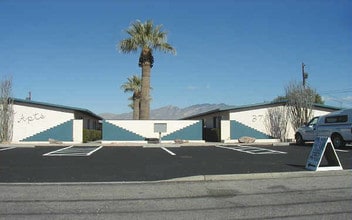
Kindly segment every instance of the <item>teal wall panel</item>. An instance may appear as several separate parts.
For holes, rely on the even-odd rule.
[[[230,123],[230,138],[233,139],[238,139],[244,136],[255,137],[253,138],[260,139],[272,139],[272,137],[264,133],[245,125],[237,121],[233,120],[231,120]]]
[[[46,130],[29,137],[21,140],[22,141],[30,142],[33,141],[48,141],[49,139],[53,139],[61,141],[73,141],[73,120],[70,120],[59,125]]]
[[[162,140],[173,140],[177,139],[186,140],[202,140],[202,123],[200,120],[199,122],[181,129],[163,137],[162,136]]]
[[[140,140],[144,141],[145,139],[146,138],[141,136],[137,134],[136,134],[118,126],[105,121],[103,121],[103,140],[106,141],[111,141],[115,140],[118,141],[140,141]]]

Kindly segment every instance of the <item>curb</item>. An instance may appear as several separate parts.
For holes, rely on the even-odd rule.
[[[177,178],[164,180],[150,181],[120,181],[112,182],[114,181],[106,182],[27,182],[17,182],[11,183],[1,182],[0,186],[15,185],[31,185],[35,186],[52,185],[98,185],[131,184],[138,184],[171,183],[201,182],[222,181],[245,181],[250,180],[273,179],[285,179],[300,178],[323,177],[330,177],[343,176],[350,175],[352,179],[352,168],[347,170],[329,171],[305,171],[287,172],[265,173],[240,174],[216,175],[202,175],[186,177]]]
[[[20,147],[53,146],[65,146],[69,145],[82,146],[88,145],[86,146],[95,145],[102,145],[108,147],[137,147],[135,146],[142,147],[178,147],[195,147],[214,146],[219,144],[224,145],[251,145],[274,146],[289,146],[293,143],[287,142],[258,142],[245,144],[243,143],[228,143],[216,142],[194,143],[189,143],[191,142],[178,144],[174,143],[166,143],[152,144],[132,142],[118,143],[104,143],[94,142],[90,142],[88,143],[10,143],[6,144],[0,143],[0,147]]]
[[[239,174],[217,175],[201,175],[197,176],[185,177],[166,180],[158,181],[155,182],[187,182],[208,181],[228,181],[241,180],[245,181],[245,180],[268,179],[274,179],[283,178],[287,179],[294,178],[319,177],[336,176],[352,175],[352,170],[348,169],[349,170],[326,171],[306,171],[286,172],[264,173]]]

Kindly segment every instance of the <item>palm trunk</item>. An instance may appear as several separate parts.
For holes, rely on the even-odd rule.
[[[133,120],[137,120],[139,119],[140,109],[140,99],[136,98],[137,99],[133,99]]]
[[[140,108],[140,112],[139,119],[144,120],[148,120],[150,116],[150,78],[151,66],[149,62],[144,62],[142,66],[142,78],[141,93]]]

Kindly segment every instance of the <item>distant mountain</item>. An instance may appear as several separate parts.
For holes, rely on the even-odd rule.
[[[223,104],[199,104],[190,106],[185,108],[181,108],[174,106],[171,105],[152,110],[151,111],[150,115],[150,119],[181,119],[190,116],[202,113],[221,108],[224,108],[233,107],[228,105],[221,103]],[[132,119],[132,112],[128,113],[119,114],[107,113],[103,113],[99,115],[105,119]]]

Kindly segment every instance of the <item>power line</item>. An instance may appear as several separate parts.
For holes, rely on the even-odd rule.
[[[351,92],[352,94],[352,88],[345,88],[347,89],[332,90],[320,91],[320,94],[324,94],[339,93],[349,93]]]

